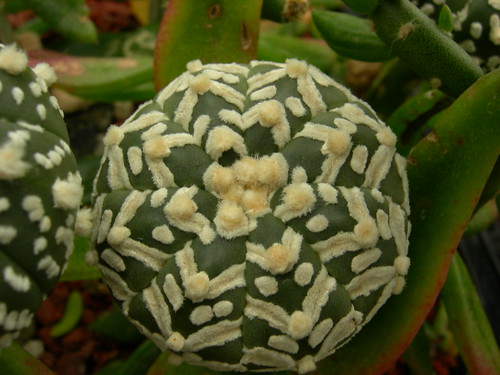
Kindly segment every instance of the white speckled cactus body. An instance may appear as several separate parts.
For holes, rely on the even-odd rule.
[[[367,105],[317,69],[293,58],[284,64],[254,61],[247,65],[189,63],[187,71],[162,90],[155,99],[142,105],[121,127],[111,126],[105,138],[105,152],[94,187],[95,223],[93,237],[99,269],[126,316],[163,350],[173,352],[172,357],[216,369],[232,371],[293,370],[303,373],[313,370],[316,362],[334,352],[360,330],[392,294],[401,292],[409,265],[407,250],[409,201],[404,159],[395,152],[396,138]]]
[[[81,180],[76,168],[76,163],[68,145],[68,136],[63,118],[56,100],[48,93],[47,88],[55,78],[55,74],[47,64],[40,64],[32,70],[27,65],[27,55],[13,47],[0,45],[0,279],[0,346],[9,344],[19,331],[30,324],[34,313],[58,279],[73,248],[73,230],[77,211],[82,194]]]
[[[486,72],[491,71],[500,66],[500,0],[448,0],[446,3],[450,8],[453,13],[454,19],[453,39],[462,46],[462,48],[478,61],[481,66]],[[437,19],[442,5],[445,1],[441,0],[426,1],[420,0],[412,0],[423,12],[432,18]]]

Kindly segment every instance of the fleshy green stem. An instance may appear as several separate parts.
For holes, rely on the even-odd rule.
[[[442,296],[449,318],[450,326],[467,368],[472,375],[492,375],[500,373],[500,351],[481,303],[465,266],[460,256],[456,254],[453,258],[445,285],[442,290]]]
[[[185,70],[186,63],[192,60],[199,59],[204,63],[226,63],[231,62],[246,63],[256,58],[262,0],[244,0],[240,1],[226,0],[171,0],[168,4],[158,35],[155,51],[155,88],[160,89]]]
[[[51,332],[52,337],[58,337],[68,333],[77,325],[81,318],[83,313],[83,301],[81,296],[78,291],[72,291],[69,296],[64,312],[62,319],[52,327]]]
[[[277,22],[285,22],[294,21],[300,19],[306,12],[309,8],[310,4],[310,0],[264,0],[262,10],[262,18],[270,20]]]
[[[0,348],[0,367],[2,374],[17,375],[56,375],[39,360],[32,356],[16,342],[13,342],[11,346],[4,348]]]
[[[437,27],[430,19],[408,0],[380,0],[378,8],[370,16],[375,25],[377,33],[400,58],[406,62],[422,77],[430,80],[435,87],[452,96],[457,97],[483,74],[478,64],[457,44]]]

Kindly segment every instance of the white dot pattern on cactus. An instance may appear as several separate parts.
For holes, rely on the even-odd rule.
[[[30,70],[26,55],[14,46],[0,46],[0,279],[0,347],[8,345],[18,335],[20,330],[30,325],[34,313],[58,279],[73,248],[73,231],[76,214],[82,195],[81,179],[76,169],[76,162],[67,143],[68,137],[57,101],[48,94],[48,85],[55,80],[55,74],[47,64]]]
[[[408,267],[408,186],[404,159],[395,152],[395,136],[364,103],[319,70],[293,58],[284,64],[254,61],[248,65],[188,63],[188,70],[161,91],[155,99],[144,104],[120,127],[112,126],[104,139],[105,149],[93,194],[95,219],[92,239],[103,277],[126,316],[163,350],[176,353],[174,359],[223,371],[293,370],[302,373],[313,371],[316,363],[344,344],[362,328],[393,293],[401,292]]]
[[[451,35],[456,42],[468,53],[474,58],[485,72],[489,72],[494,70],[500,66],[500,0],[479,0],[472,2],[452,1],[447,3],[453,14],[454,25]],[[420,8],[423,12],[434,20],[438,19],[441,7],[445,1],[437,0],[412,0],[413,3]]]

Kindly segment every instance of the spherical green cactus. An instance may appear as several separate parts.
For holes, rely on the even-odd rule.
[[[247,65],[189,63],[185,72],[160,92],[155,99],[142,105],[121,127],[111,126],[106,136],[104,154],[94,188],[94,258],[123,313],[164,351],[172,352],[173,358],[219,370],[236,371],[293,370],[303,373],[313,370],[316,362],[337,350],[366,324],[391,294],[402,292],[408,267],[408,189],[404,158],[395,152],[395,136],[364,103],[319,70],[293,58],[284,64],[255,61]]]
[[[56,99],[48,93],[47,87],[55,78],[55,74],[47,64],[39,64],[33,69],[28,68],[26,55],[14,47],[0,45],[0,278],[0,346],[5,346],[24,328],[30,325],[34,313],[58,279],[73,248],[73,229],[82,194],[81,180],[76,168],[76,163],[68,145],[68,136],[63,118]]]
[[[453,14],[454,21],[454,25],[452,33],[454,40],[461,45],[463,49],[476,59],[485,72],[492,71],[500,66],[500,1],[496,0],[448,0],[446,2]],[[438,19],[441,7],[445,1],[441,0],[412,0],[424,13],[434,19]]]

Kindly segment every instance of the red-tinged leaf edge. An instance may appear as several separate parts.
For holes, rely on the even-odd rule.
[[[465,265],[458,252],[452,260],[447,279],[440,294],[445,305],[449,320],[450,327],[457,343],[461,356],[465,363],[470,375],[494,375],[500,373],[500,352],[487,317]]]
[[[78,57],[47,50],[34,50],[29,52],[30,65],[35,65],[42,62],[48,63],[54,70],[57,76],[54,86],[75,95],[92,100],[104,100],[111,101],[121,99],[124,92],[131,91],[141,84],[152,82],[153,74],[153,60],[149,57],[137,57],[131,58],[109,57],[98,58],[94,57]]]
[[[398,296],[393,296],[380,310],[369,324],[346,345],[320,364],[317,374],[367,375],[381,374],[391,366],[412,341],[426,317],[444,283],[450,262],[487,179],[491,172],[500,152],[500,68],[480,79],[462,94],[440,117],[433,132],[415,146],[409,154],[408,173],[410,185],[411,218],[412,226],[409,255],[412,261],[405,290]]]
[[[204,63],[246,63],[256,58],[259,30],[259,23],[262,4],[262,0],[243,0],[239,1],[229,0],[170,0],[163,18],[157,38],[155,49],[154,78],[156,89],[159,90],[184,71],[188,62],[199,59]]]

